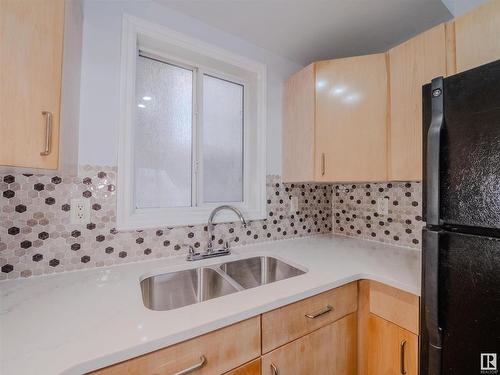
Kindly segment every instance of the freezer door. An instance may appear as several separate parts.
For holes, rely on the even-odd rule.
[[[495,373],[480,371],[493,370],[493,353],[497,359],[497,369],[500,374],[500,239],[447,232],[436,232],[424,231],[423,251],[424,265],[422,302],[421,349],[421,375]],[[431,345],[437,343],[441,348],[437,357],[431,358],[436,354]],[[437,302],[437,320],[434,327],[432,320],[432,313],[435,309]],[[433,251],[437,246],[437,264],[433,262]],[[432,269],[437,265],[437,274],[433,275]],[[435,342],[436,332],[439,332],[439,342]],[[433,285],[435,275],[438,283]],[[432,297],[437,290],[437,298]],[[431,331],[436,327],[439,331]]]
[[[423,86],[424,162],[424,219],[437,212],[440,218],[433,225],[457,226],[500,229],[500,60],[444,79],[441,93],[429,85]],[[440,110],[443,111],[441,131],[437,134],[430,123],[438,123]],[[437,166],[429,171],[430,166]],[[437,169],[440,174],[433,174]],[[442,99],[442,107],[438,104]],[[435,189],[429,188],[430,183]]]

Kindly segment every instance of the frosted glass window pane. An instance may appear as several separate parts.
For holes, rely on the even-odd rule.
[[[243,198],[243,86],[238,84],[210,76],[204,74],[203,81],[203,187],[204,202],[241,202]]]
[[[191,206],[192,128],[193,82],[193,71],[140,56],[137,58],[136,81],[136,97],[137,111],[135,129],[135,203],[137,208],[179,207]]]

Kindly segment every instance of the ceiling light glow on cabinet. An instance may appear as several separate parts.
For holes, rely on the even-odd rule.
[[[147,107],[143,104],[141,103],[137,105],[139,106],[137,107],[141,108],[145,108]]]
[[[342,85],[338,85],[333,87],[332,88],[330,91],[330,95],[336,97],[337,97],[341,95],[346,92],[346,87]]]
[[[143,95],[142,100],[147,101],[153,100],[152,99],[152,97],[150,96],[144,96]]]

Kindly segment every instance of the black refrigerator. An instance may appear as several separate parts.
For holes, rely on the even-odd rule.
[[[500,60],[483,66],[445,78],[439,77],[423,87],[424,192],[423,199],[425,227],[423,231],[420,366],[420,375],[461,374],[467,375],[500,373],[500,357]]]

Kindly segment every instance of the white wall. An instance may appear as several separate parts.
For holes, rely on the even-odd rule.
[[[450,11],[453,15],[455,17],[462,15],[482,4],[490,0],[441,0]]]
[[[121,43],[122,15],[126,13],[154,22],[260,62],[267,65],[268,85],[267,130],[267,174],[281,174],[281,102],[283,80],[302,67],[294,63],[194,19],[148,0],[85,0],[82,63],[80,123],[79,164],[86,164],[115,166],[117,162],[117,151],[119,120]]]

